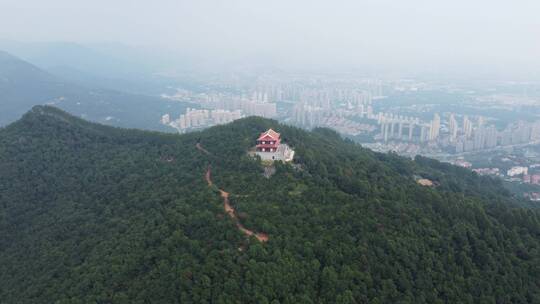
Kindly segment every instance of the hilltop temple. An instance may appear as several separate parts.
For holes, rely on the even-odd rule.
[[[271,129],[270,129],[265,132],[261,133],[256,142],[256,154],[260,156],[262,160],[267,160],[272,161],[279,160],[287,162],[292,161],[294,156],[294,151],[287,144],[281,143],[280,133],[278,133]]]

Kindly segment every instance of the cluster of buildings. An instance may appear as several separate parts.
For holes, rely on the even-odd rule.
[[[201,93],[197,93],[179,89],[172,95],[162,95],[163,98],[193,103],[198,105],[201,109],[216,110],[240,111],[243,116],[258,116],[268,118],[279,118],[289,123],[302,127],[311,128],[321,126],[331,127],[347,134],[357,134],[373,131],[371,127],[364,122],[357,122],[357,117],[373,116],[373,109],[371,105],[373,101],[383,98],[383,90],[384,84],[382,80],[362,78],[358,79],[329,77],[317,75],[293,75],[289,77],[266,75],[258,75],[256,80],[251,79],[245,83],[239,78],[232,79],[233,83],[225,85],[213,84],[225,89]],[[278,103],[280,103],[280,112],[278,113]]]
[[[327,126],[328,119],[342,118],[337,125],[331,126],[338,128],[343,124],[350,124],[351,121],[357,121],[365,118],[376,119],[373,115],[373,109],[372,105],[375,100],[383,98],[382,94],[382,81],[378,80],[364,80],[356,82],[341,84],[340,85],[332,84],[321,85],[317,87],[310,85],[296,91],[296,96],[290,96],[295,103],[290,114],[290,122],[295,125],[302,127],[310,128],[322,126]],[[348,126],[342,129],[349,129]]]
[[[366,133],[370,133],[376,130],[376,127],[372,125],[367,123],[357,122],[349,119],[345,116],[340,115],[339,113],[329,116],[324,117],[321,126],[333,129],[341,134],[345,134],[355,136],[360,135]]]
[[[382,151],[390,150],[433,155],[481,151],[498,147],[525,144],[540,140],[540,123],[520,121],[510,124],[503,131],[480,116],[471,116],[452,113],[434,113],[428,106],[403,108],[386,108],[377,104],[384,97],[382,88],[398,91],[416,91],[427,85],[412,81],[402,81],[395,83],[375,79],[290,75],[286,78],[264,75],[244,83],[237,79],[223,90],[201,93],[196,93],[179,90],[175,95],[164,97],[196,103],[201,109],[213,111],[222,111],[224,118],[215,121],[199,118],[187,113],[173,122],[165,116],[163,120],[165,124],[174,125],[177,129],[184,130],[203,125],[211,125],[230,121],[243,116],[258,116],[268,118],[278,118],[283,121],[303,128],[329,127],[345,135],[357,137],[367,143],[380,145],[374,149]],[[428,113],[433,117],[429,119],[422,118]]]
[[[310,101],[306,100],[297,101],[292,109],[291,122],[296,125],[303,127],[311,128],[324,125],[326,118],[334,116],[343,117],[355,117],[362,118],[369,117],[373,118],[373,108],[371,105],[372,100],[370,96],[363,98],[361,98],[355,95],[358,99],[354,99],[354,107],[350,100],[341,107],[334,106],[330,103],[330,99],[314,99]]]
[[[277,104],[269,101],[268,93],[254,92],[249,98],[244,95],[238,95],[226,93],[209,93],[193,94],[179,89],[176,94],[171,96],[162,96],[166,99],[188,101],[199,105],[201,109],[194,109],[188,108],[184,114],[173,120],[168,113],[162,116],[161,123],[172,127],[176,129],[181,133],[196,129],[204,128],[216,125],[228,123],[246,116],[258,116],[268,118],[275,118],[277,115]]]
[[[268,93],[254,92],[251,98],[242,95],[222,94],[205,94],[197,102],[202,108],[211,109],[220,109],[232,111],[240,110],[245,116],[259,116],[267,118],[275,118],[277,115],[277,104],[269,101]]]
[[[269,100],[280,101],[299,101],[313,103],[313,105],[329,105],[335,102],[349,104],[352,106],[368,103],[383,96],[383,81],[378,79],[327,79],[316,77],[309,77],[301,79],[294,78],[290,79],[267,79],[257,84],[254,89],[259,92],[263,92],[268,95]]]
[[[384,143],[391,141],[398,141],[434,145],[449,152],[458,153],[477,151],[503,146],[507,146],[525,144],[540,140],[540,122],[531,122],[519,121],[508,125],[504,130],[500,131],[493,125],[487,125],[484,118],[480,116],[473,120],[466,115],[463,116],[461,124],[456,117],[456,114],[450,113],[446,116],[448,118],[443,121],[438,113],[435,113],[432,120],[428,123],[422,122],[417,118],[410,117],[388,113],[378,113],[377,123],[381,131],[374,137]]]
[[[507,170],[507,176],[512,177],[519,175],[527,175],[528,173],[528,167],[520,166],[515,166]]]
[[[476,123],[472,122],[467,116],[463,116],[463,128],[460,130],[456,122],[454,127],[450,128],[450,141],[455,149],[456,153],[476,151],[493,148],[500,146],[506,146],[529,143],[539,139],[540,135],[540,124],[521,121],[508,125],[504,130],[500,131],[493,125],[486,126],[482,117],[478,117]],[[451,114],[451,119],[454,117]]]
[[[330,108],[325,108],[317,106],[311,105],[308,103],[300,102],[295,105],[293,109],[292,118],[291,122],[298,126],[310,128],[316,127],[322,125],[323,119],[331,113]]]
[[[524,194],[525,198],[527,198],[532,201],[537,202],[539,202],[540,200],[540,192],[529,192]]]
[[[176,120],[172,120],[169,114],[162,115],[161,124],[168,125],[176,129],[181,133],[196,129],[204,128],[216,125],[228,123],[243,117],[243,116],[240,110],[231,111],[227,110],[217,109],[218,110],[194,109],[188,108],[185,114],[180,115]]]
[[[294,106],[293,110],[293,114],[290,121],[295,125],[307,128],[322,127],[326,127],[331,128],[343,134],[352,135],[358,135],[364,133],[370,133],[376,130],[376,127],[363,118],[372,117],[373,110],[371,106],[366,107],[362,107],[356,111],[352,111],[347,109],[334,109],[311,106],[301,102]]]
[[[526,184],[536,185],[540,185],[540,174],[534,174],[528,175],[530,174],[524,174],[522,178],[522,182]],[[527,198],[532,201],[536,201],[536,202],[540,201],[540,192],[525,192],[523,197]]]
[[[479,169],[475,169],[471,170],[473,171],[480,175],[489,175],[498,176],[500,175],[500,171],[499,168],[477,168]]]
[[[522,182],[527,184],[531,184],[540,185],[540,174],[529,174],[529,168],[524,166],[514,166],[507,171],[507,176],[511,178],[514,178],[519,177]]]
[[[523,182],[529,184],[531,184],[540,185],[540,174],[528,175],[528,174],[523,176]]]
[[[528,169],[527,167],[514,167],[509,170],[508,169],[507,175],[510,179],[512,181],[518,181],[527,184],[540,185],[540,174],[529,174]]]
[[[540,174],[529,174],[529,167],[523,166],[515,166],[505,171],[506,177],[509,181],[513,181],[522,182],[526,184],[531,184],[540,185]],[[481,175],[487,175],[503,177],[505,176],[500,170],[499,168],[478,168],[471,170]]]
[[[380,127],[380,131],[379,138],[385,142],[387,142],[392,139],[409,141],[413,141],[413,137],[415,134],[415,130],[419,127],[421,128],[421,136],[425,136],[427,134],[423,126],[420,127],[420,122],[418,118],[410,117],[401,115],[397,115],[392,113],[387,113],[379,112],[377,116],[377,123]],[[369,118],[374,118],[373,114],[366,116]]]
[[[472,167],[472,163],[467,161],[462,158],[459,158],[452,162],[452,164],[453,164],[460,167],[466,168],[470,168]]]

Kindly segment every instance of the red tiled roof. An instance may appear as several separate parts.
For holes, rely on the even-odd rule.
[[[265,132],[261,133],[258,139],[258,140],[262,140],[266,138],[267,137],[269,137],[274,140],[278,140],[280,136],[280,133],[278,133],[271,129],[270,129]]]

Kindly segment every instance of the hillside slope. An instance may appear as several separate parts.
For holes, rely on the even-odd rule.
[[[172,129],[162,126],[159,122],[162,114],[167,113],[179,114],[184,111],[188,104],[178,102],[174,103],[155,97],[125,93],[112,90],[96,88],[90,88],[70,82],[52,75],[27,62],[19,59],[7,53],[0,51],[0,104],[2,108],[0,112],[0,127],[19,119],[29,108],[35,105],[50,104],[63,109],[80,117],[105,124],[124,127],[166,131]]]
[[[108,52],[103,52],[91,47],[72,42],[21,42],[17,41],[0,39],[0,49],[1,49],[25,61],[30,62],[40,68],[48,71],[50,68],[59,67],[70,67],[79,71],[99,77],[125,78],[134,78],[144,74],[150,74],[152,71],[141,58],[133,58],[132,53],[130,49],[122,49],[123,53],[118,53],[114,56]]]
[[[412,161],[390,154],[377,154],[342,139],[334,132],[324,129],[307,132],[260,118],[248,118],[223,126],[181,136],[113,128],[87,122],[50,107],[35,107],[20,120],[0,131],[0,298],[6,303],[407,303],[540,303],[540,216],[537,210],[517,208],[497,181],[478,176],[466,170],[423,158]],[[286,141],[296,148],[296,166],[277,164],[275,174],[269,178],[264,177],[262,164],[246,155],[259,133],[270,127],[279,130]],[[246,236],[224,210],[218,187],[225,190],[243,228],[266,234],[268,239],[265,243]],[[433,188],[421,187],[414,180],[415,175],[430,178],[439,185]],[[210,166],[213,185],[208,185],[205,175]]]

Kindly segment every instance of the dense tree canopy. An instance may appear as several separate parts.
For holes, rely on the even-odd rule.
[[[497,180],[481,177],[469,171],[422,157],[410,160],[391,154],[376,154],[342,138],[328,129],[318,129],[308,132],[259,118],[249,118],[188,135],[174,135],[113,128],[85,122],[51,107],[36,107],[19,121],[0,130],[0,297],[3,303],[442,303],[540,303],[540,216],[537,210],[519,206]],[[295,164],[275,164],[276,173],[267,179],[263,174],[263,164],[246,153],[259,133],[270,127],[275,128],[296,151]],[[218,193],[206,184],[203,173],[210,164],[214,183],[229,192],[240,221],[248,228],[269,234],[269,241],[264,243],[245,237],[225,213]],[[435,187],[423,187],[414,182],[419,176],[435,181]],[[210,154],[194,148],[199,142]]]

